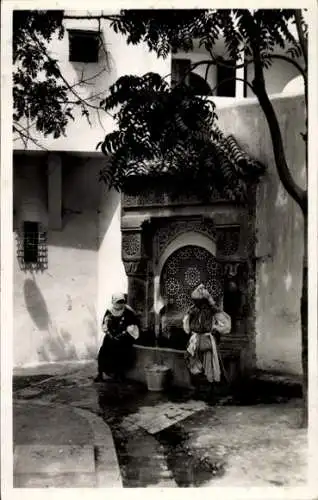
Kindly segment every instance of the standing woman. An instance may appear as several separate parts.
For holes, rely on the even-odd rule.
[[[191,296],[193,303],[183,320],[183,326],[184,330],[190,337],[186,352],[186,361],[191,377],[193,383],[197,389],[202,378],[210,384],[211,391],[215,384],[221,382],[221,371],[222,365],[218,350],[218,346],[221,334],[228,334],[231,329],[231,318],[221,308],[217,306],[214,300],[202,283],[193,292]]]
[[[126,303],[125,295],[123,293],[113,294],[112,300],[112,304],[110,308],[106,310],[102,324],[102,328],[105,335],[103,342],[98,355],[98,374],[94,382],[102,381],[104,373],[109,376],[119,379],[123,379],[126,371],[130,368],[134,360],[133,353],[133,342],[139,338],[139,329],[137,317],[135,313]]]

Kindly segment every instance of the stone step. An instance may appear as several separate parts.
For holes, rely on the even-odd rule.
[[[13,484],[14,488],[95,488],[97,485],[96,477],[95,473],[71,473],[69,472],[64,474],[14,474]]]
[[[88,445],[79,446],[73,445],[41,445],[33,444],[31,445],[16,445],[14,451],[14,487],[21,487],[92,487],[96,486],[94,446]]]

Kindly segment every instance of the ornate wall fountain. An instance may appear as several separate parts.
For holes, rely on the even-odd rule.
[[[122,205],[122,257],[128,278],[128,301],[140,314],[143,330],[142,343],[150,344],[155,332],[160,335],[161,345],[173,348],[182,348],[185,342],[182,331],[182,318],[190,302],[190,292],[202,281],[220,304],[231,314],[233,325],[232,332],[222,342],[221,349],[226,356],[239,356],[243,369],[253,366],[255,331],[254,317],[255,305],[255,282],[254,263],[255,229],[254,225],[255,213],[255,195],[252,190],[250,206],[239,205],[214,195],[208,203],[204,203],[194,196],[180,193],[174,197],[168,189],[161,189],[150,180],[138,194],[123,194]]]

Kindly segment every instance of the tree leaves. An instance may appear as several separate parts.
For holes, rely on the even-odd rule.
[[[45,136],[52,135],[55,139],[65,133],[69,119],[73,119],[70,107],[66,105],[68,100],[67,89],[61,77],[57,60],[47,57],[47,46],[56,32],[60,38],[64,35],[63,21],[63,11],[26,11],[16,10],[13,14],[13,60],[14,64],[13,81],[13,99],[14,111],[13,118],[17,122],[24,118],[27,123],[32,122],[37,130]]]
[[[136,175],[143,176],[150,175],[155,178],[168,177],[174,180],[178,179],[178,186],[186,190],[193,189],[204,197],[210,197],[212,189],[216,188],[230,199],[243,200],[246,195],[246,184],[253,179],[253,183],[258,177],[253,169],[245,172],[242,165],[250,160],[243,154],[237,162],[238,146],[232,140],[232,145],[228,143],[217,126],[215,108],[212,102],[191,93],[191,89],[184,85],[172,88],[168,87],[165,81],[158,74],[148,73],[142,77],[133,75],[120,78],[111,88],[109,97],[102,103],[108,111],[120,107],[116,114],[118,129],[108,134],[100,145],[103,153],[110,157],[110,164],[103,179],[112,186],[120,190],[129,178]]]
[[[261,57],[268,65],[270,60],[269,56],[279,47],[284,50],[287,46],[292,49],[291,53],[292,57],[300,57],[297,49],[299,45],[292,32],[291,27],[294,22],[295,10],[289,9],[256,9],[252,11],[247,9],[194,9],[190,10],[176,9],[163,9],[133,10],[123,10],[112,25],[115,30],[126,36],[128,44],[146,43],[150,51],[156,52],[159,57],[167,57],[170,53],[178,50],[186,52],[192,51],[194,39],[209,52],[213,49],[216,41],[224,36],[227,52],[227,58],[237,60],[240,53],[246,52],[251,55],[253,44],[257,43],[260,49]],[[307,42],[307,27],[302,19],[304,36]]]
[[[118,16],[111,15],[111,25],[114,31],[125,36],[128,44],[138,44],[142,42],[159,57],[165,58],[172,52],[181,51],[190,52],[196,43],[206,49],[213,60],[213,50],[217,40],[224,36],[227,52],[226,59],[236,61],[242,53],[252,58],[253,48],[257,43],[262,64],[265,69],[273,63],[271,56],[277,47],[286,48],[288,43],[287,55],[297,60],[302,54],[302,47],[292,33],[290,27],[295,21],[295,10],[257,9],[252,11],[245,9],[133,9],[122,10]],[[153,72],[143,76],[126,75],[122,77],[110,88],[108,97],[101,102],[101,108],[106,111],[115,110],[115,116],[121,135],[113,135],[104,144],[104,152],[117,151],[121,147],[127,158],[153,158],[155,153],[160,166],[162,157],[166,159],[179,142],[194,140],[197,148],[205,144],[209,133],[214,138],[216,114],[209,102],[195,98],[188,89],[179,87],[176,93],[171,92],[166,81]],[[36,129],[45,135],[52,134],[55,138],[65,133],[69,120],[74,119],[71,108],[78,105],[83,116],[89,120],[88,106],[77,96],[72,93],[73,102],[70,106],[70,89],[61,72],[58,61],[48,54],[48,44],[54,36],[64,37],[63,11],[17,11],[13,14],[13,57],[14,67],[13,82],[14,120],[33,120]],[[307,28],[302,18],[303,37],[307,43]]]
[[[111,167],[108,181],[120,188],[125,179],[135,173],[148,173],[153,176],[172,175],[178,178],[180,183],[189,183],[193,189],[203,188],[208,194],[214,186],[230,199],[241,200],[248,198],[249,184],[256,182],[263,171],[263,167],[243,153],[233,139],[226,140],[217,126],[214,106],[208,100],[192,95],[191,90],[182,84],[170,90],[158,74],[149,73],[143,77],[128,75],[119,79],[110,89],[110,95],[102,104],[106,110],[116,109],[117,131],[107,135],[102,146],[104,152],[111,155]],[[206,49],[215,62],[213,51],[217,39],[224,38],[227,52],[226,60],[238,61],[242,54],[251,58],[256,47],[262,68],[269,68],[273,61],[272,56],[277,48],[286,49],[292,58],[300,58],[301,48],[291,31],[291,24],[295,19],[295,10],[270,9],[224,9],[163,10],[152,9],[148,10],[123,10],[113,23],[115,31],[126,36],[128,44],[146,43],[149,50],[164,58],[171,52],[179,50],[187,52],[193,49],[194,40]]]

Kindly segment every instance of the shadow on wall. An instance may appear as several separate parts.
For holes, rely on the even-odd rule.
[[[59,332],[50,317],[45,300],[35,280],[33,279],[26,279],[24,283],[24,297],[27,311],[38,330],[47,332],[47,335],[43,339],[44,343],[37,350],[38,356],[38,360],[47,362],[57,360],[76,360],[78,358],[75,346],[72,341],[71,335],[66,331],[62,329]]]
[[[31,318],[37,327],[40,331],[44,331],[48,330],[50,319],[46,303],[44,298],[34,279],[26,279],[24,283],[24,295],[26,308]]]
[[[58,332],[57,328],[51,322],[48,329],[49,335],[45,340],[45,343],[39,347],[37,351],[39,359],[39,361],[44,361],[46,362],[58,360],[59,361],[78,360],[76,349],[72,342],[72,338],[70,334],[66,331],[62,329]]]
[[[98,251],[113,219],[115,213],[120,203],[120,194],[114,190],[110,190],[104,182],[99,180],[100,171],[105,167],[105,160],[99,156],[80,156],[68,153],[63,155],[62,222],[62,231],[54,232],[49,232],[49,244],[54,246]]]
[[[98,251],[116,211],[120,203],[120,193],[108,189],[105,183],[99,180],[99,173],[105,166],[106,162],[103,155],[81,156],[74,153],[59,153],[62,158],[62,193],[56,193],[58,203],[62,195],[62,229],[58,231],[48,231],[48,245],[56,247]],[[34,202],[39,203],[47,198],[47,179],[44,174],[46,162],[45,158],[36,154],[30,155],[26,161],[24,154],[15,153],[13,159],[14,186],[13,184],[14,205],[16,208],[22,205],[27,207]],[[41,175],[41,179],[26,179],[24,165],[30,166],[32,162],[39,167],[39,172],[35,171],[34,176]],[[41,222],[46,224],[46,213],[41,213]],[[20,214],[22,220],[25,215]]]

